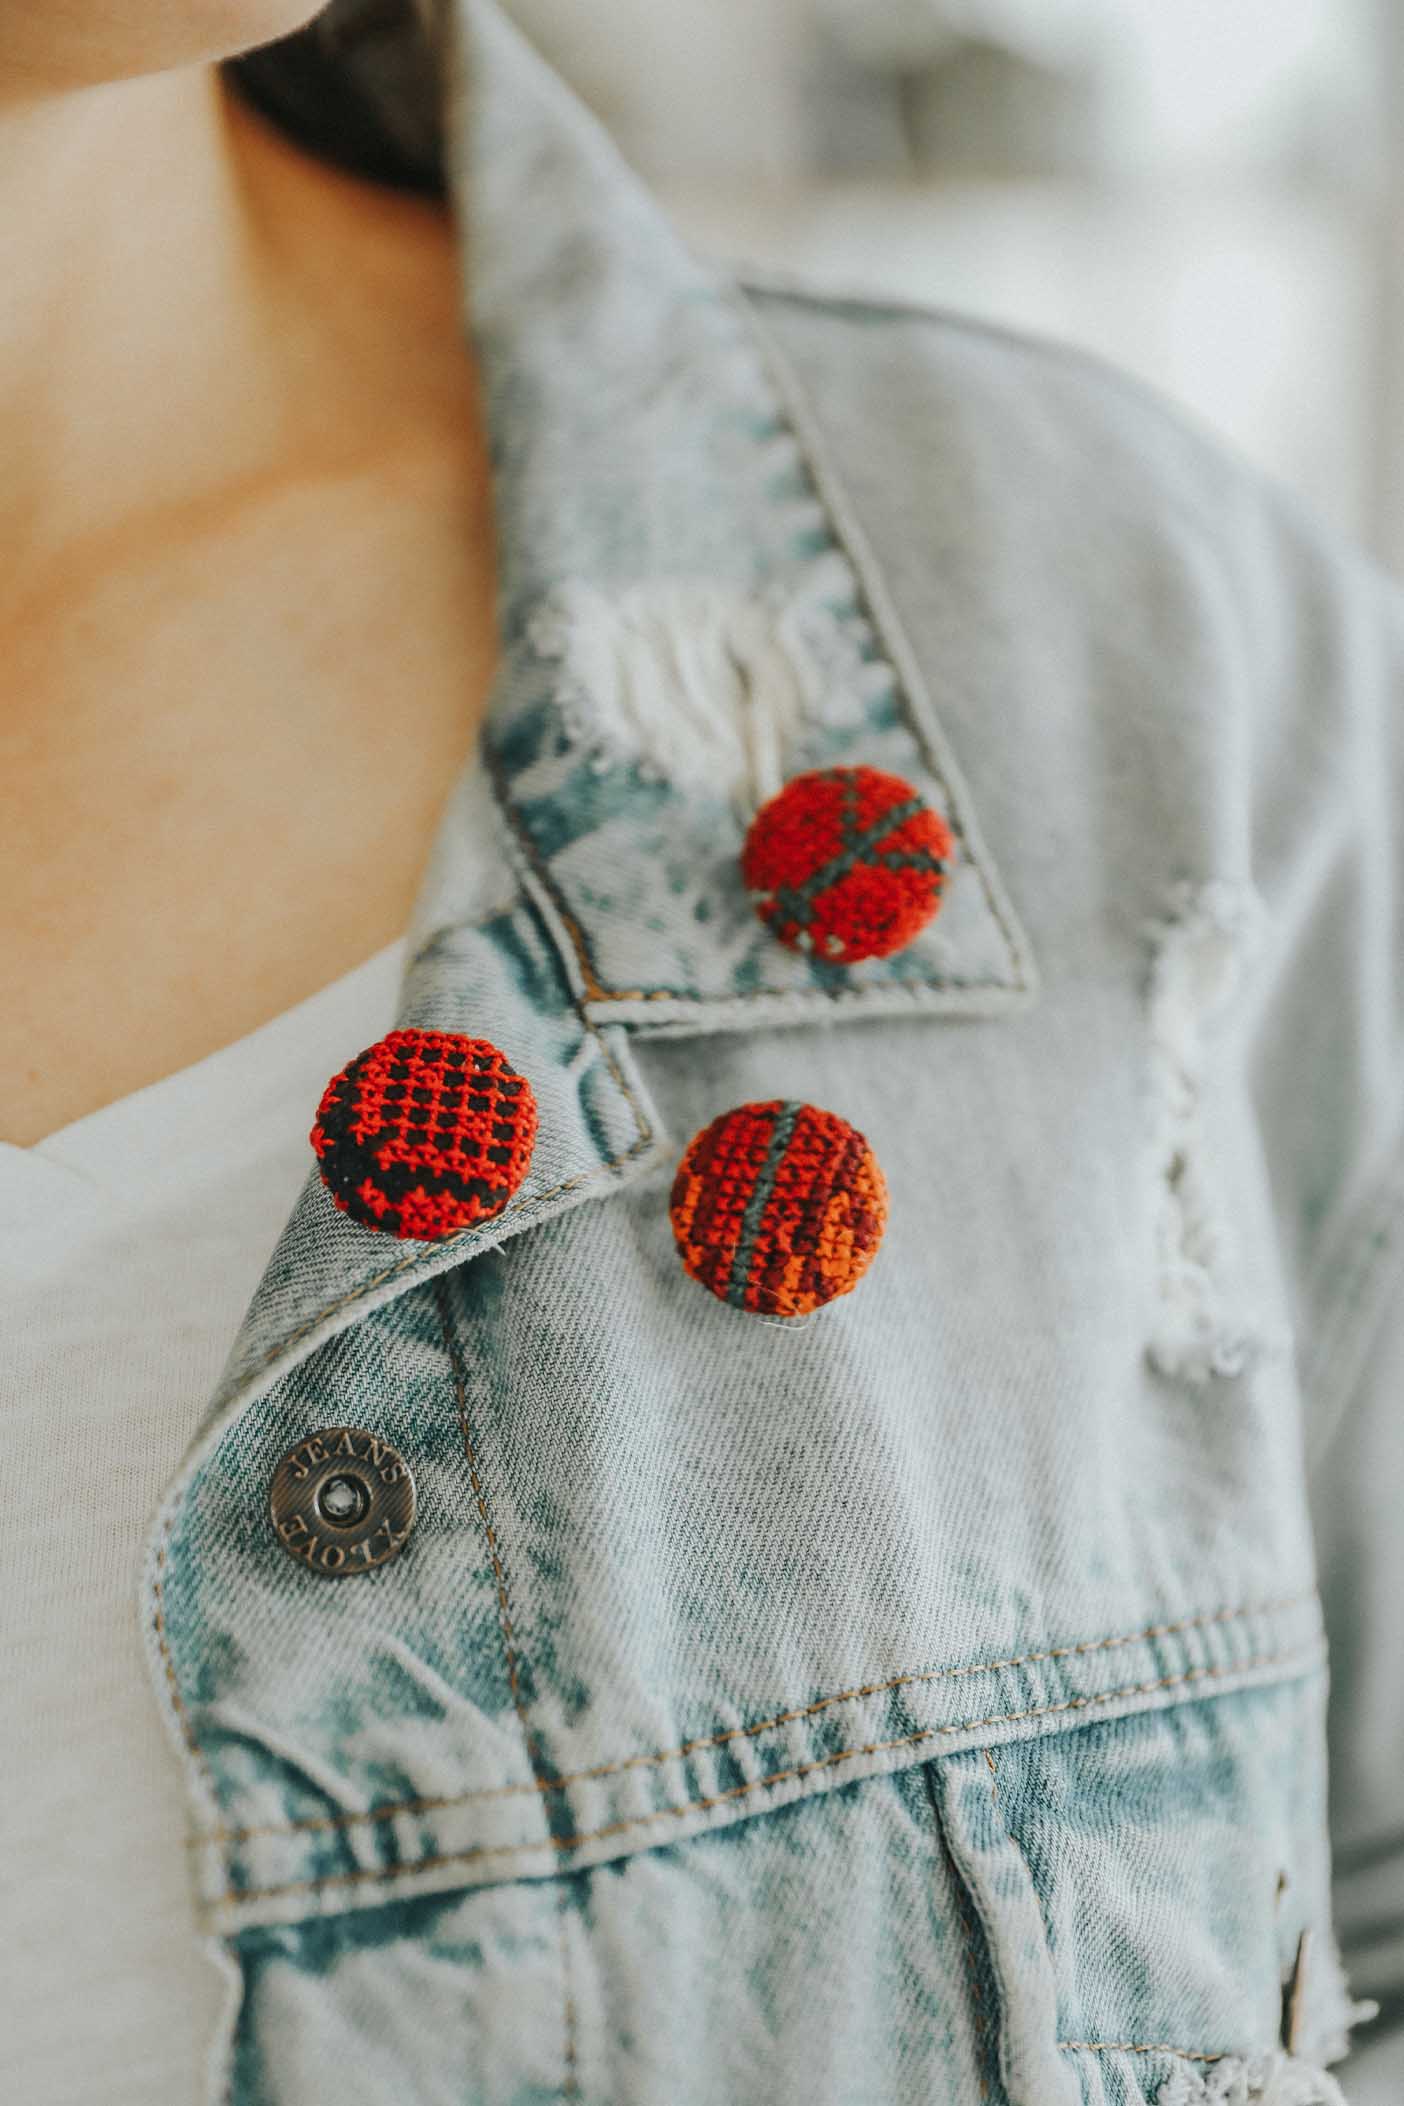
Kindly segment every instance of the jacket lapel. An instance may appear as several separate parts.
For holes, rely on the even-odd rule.
[[[452,0],[441,51],[450,190],[462,246],[464,323],[481,366],[495,482],[502,652],[481,748],[446,809],[416,910],[397,1022],[490,1037],[530,1079],[542,1116],[531,1173],[501,1217],[436,1244],[397,1244],[357,1226],[331,1206],[313,1166],[248,1313],[210,1408],[209,1431],[356,1317],[437,1272],[672,1159],[627,1042],[637,1032],[676,1034],[900,1014],[994,1013],[1029,1000],[1035,968],[917,669],[839,490],[821,464],[811,416],[744,304],[686,252],[597,125],[488,0]],[[948,816],[960,847],[938,922],[897,957],[846,969],[784,950],[758,923],[736,862],[748,813],[786,774],[856,760],[905,776]]]
[[[602,132],[490,4],[469,4],[455,19],[449,159],[469,269],[466,303],[483,373],[497,472],[503,639],[508,665],[484,738],[494,783],[525,856],[527,887],[557,939],[573,991],[592,1019],[671,1033],[888,1013],[995,1012],[1032,992],[1033,964],[915,663],[840,492],[820,464],[814,423],[776,351],[738,296],[687,253]],[[737,876],[742,833],[753,804],[797,771],[857,760],[907,778],[947,815],[960,847],[938,922],[897,956],[848,968],[785,950],[759,925]]]

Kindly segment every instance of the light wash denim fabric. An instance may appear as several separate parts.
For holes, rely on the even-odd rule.
[[[542,1117],[532,1172],[501,1218],[437,1245],[398,1244],[352,1224],[310,1175],[153,1538],[143,1606],[156,1685],[186,1763],[203,1931],[229,1955],[233,1991],[210,2094],[232,2106],[977,2106],[1306,2106],[1333,2100],[1358,1994],[1396,2001],[1404,1974],[1398,1235],[1401,607],[1394,590],[1149,396],[1084,358],[934,315],[725,280],[689,257],[583,111],[486,0],[455,0],[441,46],[451,177],[496,466],[503,656],[481,752],[454,795],[417,911],[400,1021],[489,1036],[530,1079]],[[859,1289],[803,1325],[767,1323],[712,1299],[682,1273],[666,1218],[670,1172],[692,1131],[729,1105],[774,1096],[835,1109],[869,1136],[892,1186],[887,1241]],[[906,775],[950,818],[959,848],[943,913],[907,951],[850,970],[783,950],[754,917],[736,859],[754,798],[799,768],[860,760]],[[420,1518],[399,1558],[334,1582],[290,1559],[269,1528],[269,1475],[298,1437],[349,1422],[391,1441],[417,1474]],[[1401,2095],[1398,2041],[1366,2027],[1343,2075],[1353,2106]],[[1329,1625],[1340,1876],[1333,1910],[1325,1765]]]

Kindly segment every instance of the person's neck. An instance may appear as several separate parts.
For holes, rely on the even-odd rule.
[[[395,315],[397,280],[408,282],[449,235],[440,208],[378,190],[313,161],[242,104],[216,68],[202,64],[0,108],[0,193],[6,197],[4,251],[6,326],[0,337],[0,619],[54,563],[131,521],[280,476],[292,458],[336,460],[366,444],[354,408],[361,376],[383,401],[377,361],[402,360],[406,395],[437,376],[415,370],[413,337],[376,324]],[[351,211],[360,231],[358,283],[337,282],[338,243],[320,239]]]
[[[0,355],[0,1064],[7,1081],[1,1135],[22,1145],[239,1037],[357,963],[405,927],[448,790],[470,758],[497,658],[492,492],[472,355],[464,338],[458,231],[442,207],[324,168],[201,74],[148,81],[0,126],[6,230],[29,229],[2,282],[19,323]]]

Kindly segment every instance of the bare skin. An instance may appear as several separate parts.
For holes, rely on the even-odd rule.
[[[402,931],[446,793],[475,741],[494,661],[492,516],[474,373],[462,330],[454,239],[448,212],[323,168],[238,104],[207,62],[0,104],[0,186],[34,234],[5,259],[7,337],[0,341],[0,667],[0,1139],[22,1146],[212,1051],[335,979]]]

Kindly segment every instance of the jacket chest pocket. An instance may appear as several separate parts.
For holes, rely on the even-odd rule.
[[[945,1836],[968,1904],[975,2003],[994,2014],[983,2039],[989,2094],[1015,2106],[1087,2101],[1182,2106],[1229,2100],[1332,2106],[1340,2097],[1324,2066],[1344,2055],[1352,2015],[1331,1932],[1324,1804],[1323,1675],[1314,1673],[932,1764]]]
[[[1323,2065],[1343,2052],[1350,2012],[1330,1936],[1322,1833],[1319,1675],[930,1760],[718,1830],[561,1876],[501,1881],[245,1934],[239,1942],[246,1987],[235,2065],[234,2102],[307,2096],[306,2071],[326,2056],[349,2106],[400,2096],[495,2106],[575,2100],[586,2106],[727,2106],[762,2097],[773,2106],[1211,2106],[1257,2101],[1332,2106],[1339,2096]]]

